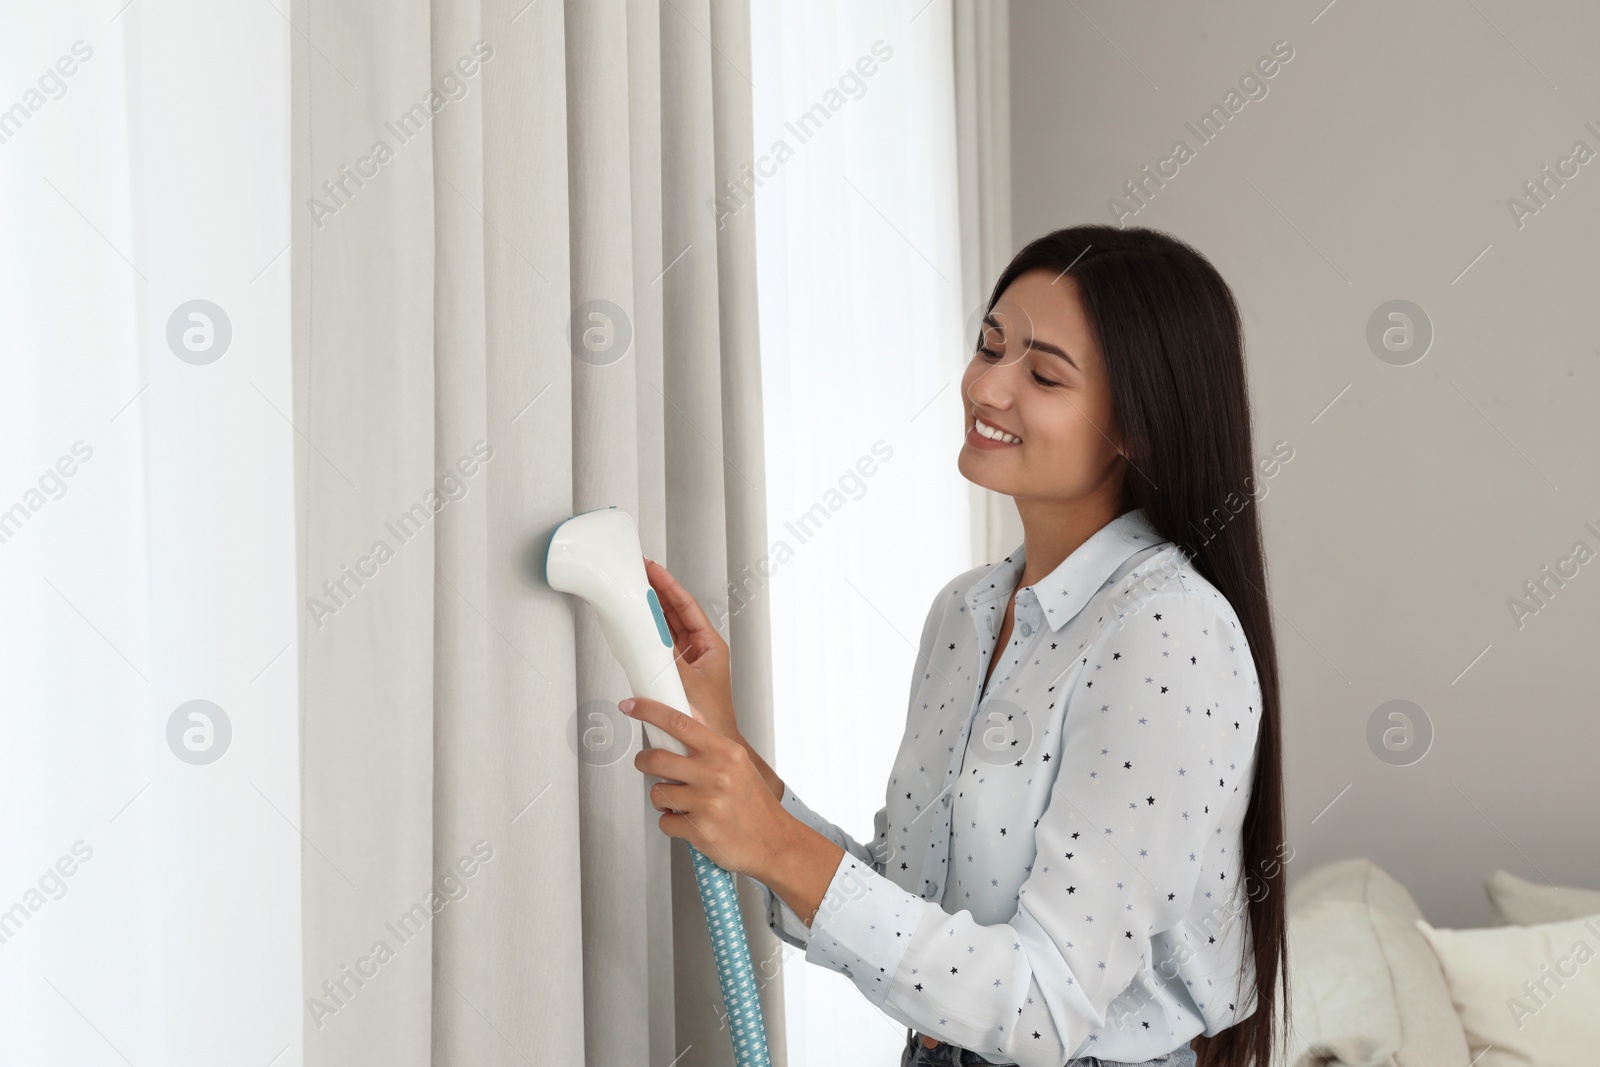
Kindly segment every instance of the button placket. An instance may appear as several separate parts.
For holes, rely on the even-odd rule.
[[[969,602],[969,612],[980,641],[980,660],[974,682],[974,695],[959,738],[955,744],[941,797],[941,812],[931,827],[924,881],[936,885],[936,891],[927,899],[941,901],[947,884],[953,803],[952,789],[959,780],[970,736],[971,727],[987,697],[982,680],[992,658],[1003,653],[996,643],[1002,617],[984,610],[985,604]],[[987,660],[982,656],[981,649],[986,642],[992,646]],[[983,616],[996,620],[985,634]],[[938,847],[942,841],[942,853]]]
[[[937,873],[937,893],[928,899],[941,900],[947,883],[949,868],[949,847],[953,814],[953,786],[960,780],[972,727],[991,695],[999,690],[1015,671],[1012,667],[997,665],[995,669],[1005,673],[992,679],[993,685],[984,686],[983,677],[994,657],[1005,655],[1007,650],[998,646],[998,635],[1003,618],[1000,607],[1011,599],[1008,593],[999,599],[994,613],[987,611],[984,603],[969,603],[969,612],[980,639],[980,649],[985,641],[992,646],[988,660],[981,656],[974,685],[974,697],[952,756],[947,775],[947,784],[941,796],[942,812],[937,816],[930,840],[927,874]],[[1029,645],[1018,650],[1016,662],[1020,663],[1023,655],[1031,651],[1031,638],[1045,629],[1038,600],[1031,586],[1018,591],[1016,597],[1014,628]],[[984,632],[983,616],[993,620],[988,632]],[[945,847],[941,856],[936,846],[942,841]]]
[[[979,667],[974,698],[955,749],[947,778],[949,787],[960,780],[972,726],[993,694],[1000,690],[1014,672],[1012,667],[997,666],[996,671],[1005,673],[991,679],[992,685],[986,686],[982,683],[983,673],[989,667],[989,661],[981,661]],[[938,864],[938,894],[929,899],[942,900],[949,876],[949,849],[953,816],[953,797],[948,786],[943,794],[943,810],[933,831],[937,836],[930,839],[930,852],[937,852],[936,845],[942,841],[945,845],[942,856],[945,862]],[[1026,640],[1044,629],[1038,602],[1030,586],[1017,593],[1014,628]],[[1005,654],[997,642],[1001,616],[997,616],[991,632],[984,636],[980,625],[978,633],[995,643],[989,658]],[[1025,654],[1031,653],[1033,641],[1029,641],[1027,647],[1020,649],[1015,662],[1019,664]],[[979,623],[975,611],[974,622]]]
[[[1025,644],[1017,650],[1011,665],[996,666],[996,675],[990,679],[991,685],[980,689],[980,703],[974,710],[978,710],[992,692],[998,691],[1010,678],[1016,667],[1031,650],[1033,636],[1044,629],[1037,597],[1030,586],[1018,592],[1016,598],[1014,630]],[[1000,655],[1007,651],[997,647],[993,654]]]

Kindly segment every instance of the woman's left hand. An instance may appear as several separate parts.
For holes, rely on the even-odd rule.
[[[687,840],[724,869],[761,880],[761,873],[781,848],[794,818],[771,792],[744,746],[682,711],[648,698],[633,698],[633,708],[624,713],[657,726],[683,743],[690,753],[684,757],[665,749],[645,748],[637,754],[633,763],[641,772],[670,780],[654,784],[648,792],[653,806],[664,813],[657,823],[664,833]]]

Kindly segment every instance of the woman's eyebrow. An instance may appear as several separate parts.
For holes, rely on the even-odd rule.
[[[1059,357],[1066,361],[1076,370],[1081,370],[1075,360],[1062,349],[1051,343],[1032,338],[1027,340],[1024,347],[1038,349]]]
[[[1082,371],[1076,361],[1065,351],[1052,343],[1034,338],[1028,338],[1023,343],[1024,349],[1032,348],[1040,350],[1056,356],[1066,361],[1076,370]],[[985,317],[984,322],[988,327],[1004,331],[991,315]]]

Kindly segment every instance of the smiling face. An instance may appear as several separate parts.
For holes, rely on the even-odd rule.
[[[1064,503],[1104,497],[1115,511],[1126,461],[1119,453],[1121,437],[1114,418],[1109,383],[1102,357],[1079,299],[1074,277],[1037,269],[1016,277],[989,314],[962,382],[966,438],[957,463],[961,474],[972,482],[1024,502],[1041,501]]]

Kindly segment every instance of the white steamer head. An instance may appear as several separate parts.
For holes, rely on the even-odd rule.
[[[625,671],[632,693],[692,714],[676,667],[670,630],[656,594],[646,575],[636,521],[629,512],[613,506],[577,514],[559,524],[550,536],[544,560],[544,579],[552,589],[582,598],[592,606],[611,649]],[[681,742],[650,724],[643,724],[649,746],[687,754]]]

